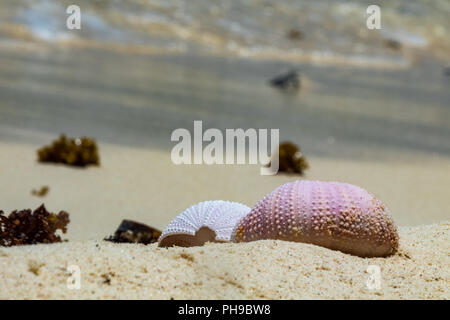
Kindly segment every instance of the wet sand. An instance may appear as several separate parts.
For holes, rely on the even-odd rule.
[[[37,47],[34,52],[18,54],[6,51],[0,55],[0,63],[3,67],[0,77],[0,140],[8,142],[32,142],[41,144],[47,142],[35,136],[34,132],[58,136],[62,132],[72,136],[89,135],[104,142],[137,147],[170,150],[173,145],[170,140],[171,131],[181,127],[192,130],[194,120],[203,120],[203,128],[279,128],[281,140],[292,140],[300,145],[305,154],[347,159],[380,160],[396,157],[397,151],[410,152],[412,157],[419,155],[450,155],[450,97],[445,80],[437,70],[405,71],[375,70],[299,65],[305,88],[297,94],[285,94],[267,85],[268,79],[287,67],[285,63],[208,57],[131,55],[113,53],[106,51],[47,49]]]

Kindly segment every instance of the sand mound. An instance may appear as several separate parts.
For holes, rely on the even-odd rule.
[[[157,248],[156,244],[148,245],[114,244],[102,241],[89,241],[4,248],[0,249],[1,280],[0,298],[53,299],[72,298],[171,299],[295,299],[321,298],[342,299],[449,299],[449,265],[450,223],[400,228],[400,252],[388,258],[361,258],[313,245],[278,241],[262,241],[240,244],[208,244],[202,247],[186,248]],[[68,265],[79,265],[81,273],[81,289],[72,291],[67,288],[67,280],[70,275],[67,270]],[[366,285],[370,275],[367,271],[369,264],[381,267],[381,288],[369,289]]]

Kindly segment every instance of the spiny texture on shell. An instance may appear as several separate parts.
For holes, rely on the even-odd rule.
[[[248,215],[243,218],[236,226],[233,232],[232,239],[236,242],[246,242],[265,239],[274,239],[310,243],[360,256],[386,256],[395,252],[398,246],[398,236],[396,227],[383,203],[361,188],[345,183],[313,181],[302,180],[282,185],[258,202]]]
[[[201,202],[188,208],[174,219],[166,228],[163,232],[158,241],[160,247],[181,246],[185,247],[203,245],[206,241],[215,242],[230,242],[233,229],[237,222],[250,212],[250,208],[240,203],[218,200],[216,201],[209,201]]]

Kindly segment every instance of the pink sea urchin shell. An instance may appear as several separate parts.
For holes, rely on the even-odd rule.
[[[176,217],[165,229],[158,240],[160,247],[181,246],[185,247],[196,246],[200,246],[207,242],[230,242],[232,231],[237,222],[250,212],[250,208],[240,203],[218,200],[215,201],[209,201],[201,202],[190,207]]]
[[[246,242],[265,239],[274,239],[310,243],[352,254],[365,257],[386,256],[395,252],[398,246],[398,235],[395,225],[383,203],[361,188],[353,185],[344,183],[300,180],[282,185],[261,200],[252,208],[251,212],[238,223],[233,231],[232,238],[235,242]]]

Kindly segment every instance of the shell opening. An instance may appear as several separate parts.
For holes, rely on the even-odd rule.
[[[158,247],[168,247],[177,246],[184,247],[201,246],[208,242],[224,242],[222,241],[216,240],[216,233],[208,227],[204,226],[196,231],[195,235],[181,234],[176,234],[168,235],[160,240]]]

